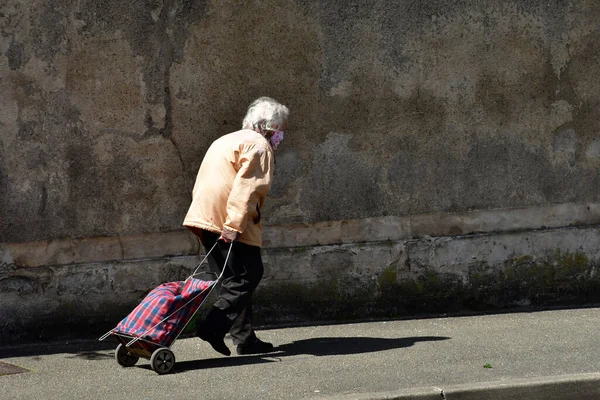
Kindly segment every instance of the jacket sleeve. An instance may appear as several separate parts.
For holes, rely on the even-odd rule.
[[[270,188],[271,183],[270,156],[268,152],[265,148],[252,145],[248,146],[244,145],[238,159],[237,166],[239,167],[228,198],[227,207],[227,217],[224,225],[227,228],[241,233],[245,230],[249,216],[253,216],[257,211],[260,199],[266,196]]]

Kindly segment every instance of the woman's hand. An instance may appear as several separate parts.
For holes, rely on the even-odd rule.
[[[229,228],[224,227],[218,240],[222,240],[227,243],[230,243],[237,240],[240,236],[239,232],[233,230],[227,229]]]

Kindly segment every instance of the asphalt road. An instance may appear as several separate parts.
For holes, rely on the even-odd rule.
[[[599,369],[600,342],[598,326],[600,308],[581,309],[460,317],[424,319],[274,329],[258,331],[259,337],[278,346],[277,352],[268,355],[224,357],[213,351],[209,345],[197,338],[180,339],[172,347],[177,360],[174,372],[168,375],[158,375],[150,369],[149,360],[141,359],[134,368],[122,368],[116,362],[113,355],[116,345],[113,341],[44,344],[0,349],[0,361],[25,368],[28,372],[0,376],[0,399],[180,399],[185,398],[218,399],[318,399],[345,396],[351,397],[378,398],[376,393],[388,392],[379,398],[407,398],[401,394],[417,393],[422,387],[426,391],[455,387],[484,389],[499,384],[536,382],[545,379],[555,380],[595,376]],[[592,379],[591,391],[596,390],[596,381]]]

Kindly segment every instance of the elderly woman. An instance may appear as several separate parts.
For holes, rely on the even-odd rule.
[[[202,339],[210,343],[215,350],[225,355],[232,354],[224,342],[224,335],[229,331],[238,354],[251,354],[271,352],[274,346],[257,338],[252,327],[251,297],[263,274],[263,265],[260,252],[262,241],[262,225],[260,211],[271,186],[274,166],[274,152],[283,138],[289,114],[287,107],[268,97],[261,97],[250,104],[243,122],[243,129],[223,136],[212,143],[205,155],[199,170],[193,191],[192,202],[183,224],[199,237],[206,252],[218,242],[217,247],[211,252],[208,260],[211,270],[221,273],[231,243],[231,251],[218,298],[205,320],[199,325],[197,334]]]

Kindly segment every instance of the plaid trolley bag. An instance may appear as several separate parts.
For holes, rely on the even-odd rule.
[[[204,280],[193,278],[198,274],[198,270],[216,246],[215,244],[195,270],[185,281],[170,282],[162,284],[149,292],[138,306],[113,329],[102,336],[99,340],[103,340],[110,336],[114,336],[120,342],[115,351],[115,357],[118,364],[124,367],[130,367],[136,364],[140,357],[150,360],[150,364],[153,370],[159,374],[169,373],[175,365],[175,357],[170,348],[194,316],[204,301],[223,276],[223,271],[216,280]],[[227,264],[228,252],[225,264]]]

